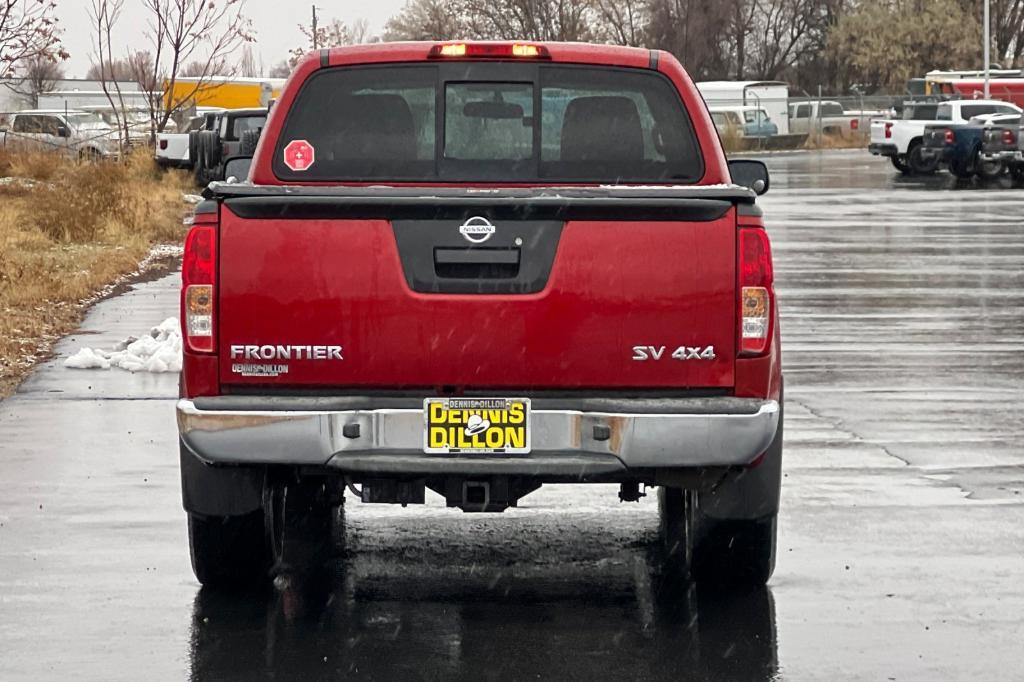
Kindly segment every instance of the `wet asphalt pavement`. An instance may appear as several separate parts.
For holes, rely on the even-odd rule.
[[[347,552],[322,579],[256,595],[225,595],[200,590],[189,569],[184,515],[180,507],[173,407],[177,376],[65,370],[58,362],[82,345],[108,347],[177,313],[177,278],[172,274],[97,305],[77,332],[0,409],[0,679],[581,679],[944,679],[1015,680],[1024,676],[1024,362],[1024,191],[955,184],[949,176],[907,181],[862,151],[770,157],[774,188],[763,200],[774,245],[783,323],[787,407],[784,483],[778,566],[768,589],[728,597],[664,581],[651,557],[657,518],[653,494],[638,504],[619,504],[614,486],[548,486],[503,515],[465,515],[431,496],[426,507],[347,506]]]

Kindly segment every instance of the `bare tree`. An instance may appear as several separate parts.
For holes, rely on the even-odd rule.
[[[124,0],[91,0],[89,15],[94,29],[93,40],[93,63],[97,68],[101,86],[111,108],[119,136],[122,149],[128,145],[130,134],[129,123],[120,83],[113,73],[114,64],[112,31],[122,12]]]
[[[994,45],[994,53],[1003,66],[1007,68],[1024,66],[1024,0],[992,0],[990,9],[992,17],[992,34]],[[982,17],[982,0],[972,0],[974,17]]]
[[[52,0],[0,0],[0,78],[10,87],[19,88],[19,77],[28,77],[33,65],[40,66],[44,61],[57,62],[65,60],[70,56],[62,46],[61,33],[55,13],[56,3]]]
[[[368,22],[362,18],[354,20],[350,25],[336,18],[332,19],[317,26],[315,33],[310,25],[300,24],[299,28],[305,38],[305,44],[289,50],[288,66],[292,68],[300,62],[307,54],[315,49],[374,42],[378,42],[380,38],[371,34]]]
[[[593,0],[593,5],[599,20],[599,28],[596,33],[600,38],[610,43],[631,46],[642,46],[646,41],[646,32],[648,19],[647,4],[641,0]]]
[[[53,91],[56,86],[56,82],[64,77],[64,69],[60,63],[45,55],[36,55],[24,62],[19,69],[20,81],[16,87],[16,91],[30,101],[33,108],[37,108],[39,104],[39,96]]]
[[[261,61],[254,55],[251,45],[245,45],[242,51],[242,55],[238,63],[237,70],[238,75],[251,78],[262,76],[263,68]]]
[[[649,17],[647,36],[649,46],[664,49],[674,54],[696,80],[725,78],[727,73],[729,60],[728,37],[730,8],[728,3],[710,3],[703,0],[650,0],[648,5]]]
[[[595,26],[597,15],[591,0],[503,0],[499,2],[489,2],[485,0],[456,0],[461,13],[465,16],[471,36],[487,39],[522,39],[542,41],[586,41],[595,39]]]
[[[451,0],[409,0],[399,13],[391,17],[385,24],[384,39],[389,40],[449,40],[469,37],[465,18],[460,12],[460,8]]]
[[[269,73],[269,77],[274,78],[286,78],[291,74],[292,68],[287,61],[281,61],[270,68]]]
[[[147,34],[153,55],[152,70],[153,81],[163,81],[161,91],[152,91],[149,100],[153,136],[164,129],[170,119],[193,106],[197,98],[217,77],[234,75],[238,69],[229,62],[229,57],[239,48],[254,41],[251,24],[243,13],[245,0],[141,0],[151,17]],[[189,72],[194,79],[183,93],[176,93],[177,78],[183,75],[187,63]]]

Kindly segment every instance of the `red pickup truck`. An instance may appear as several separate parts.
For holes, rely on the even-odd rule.
[[[782,452],[782,384],[779,328],[770,249],[756,195],[768,190],[768,173],[760,162],[727,161],[708,111],[690,78],[671,54],[646,49],[588,45],[470,42],[380,44],[324,50],[298,64],[270,115],[245,181],[210,184],[186,241],[181,299],[185,349],[178,417],[183,495],[195,574],[204,585],[264,578],[288,565],[288,537],[327,537],[347,489],[364,502],[418,504],[429,488],[465,512],[501,512],[545,483],[618,483],[621,500],[636,501],[647,486],[657,486],[665,557],[698,580],[763,584],[773,572]]]

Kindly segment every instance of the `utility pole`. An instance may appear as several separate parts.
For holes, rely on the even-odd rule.
[[[984,99],[990,99],[990,0],[984,0],[983,34],[984,46],[983,52],[984,56]]]
[[[317,9],[315,5],[312,5],[312,37],[313,49],[314,51],[318,49],[317,15]],[[986,12],[987,10],[987,0],[986,1]],[[987,90],[987,84],[986,87]]]

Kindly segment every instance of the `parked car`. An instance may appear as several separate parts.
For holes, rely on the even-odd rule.
[[[769,241],[756,195],[768,190],[768,172],[760,161],[726,161],[703,101],[678,61],[669,52],[602,45],[471,43],[383,44],[320,51],[299,63],[268,122],[246,182],[210,184],[187,237],[182,270],[183,375],[177,411],[183,492],[193,569],[204,585],[234,585],[317,556],[347,488],[366,503],[421,504],[427,487],[464,512],[501,512],[546,483],[618,483],[620,500],[637,501],[644,486],[658,486],[663,544],[669,579],[764,585],[774,566],[783,436],[780,336]],[[534,105],[550,97],[566,104],[537,116]]]
[[[948,167],[951,173],[961,178],[968,178],[977,175],[987,178],[996,177],[1004,171],[1002,163],[994,163],[981,158],[982,136],[985,123],[996,122],[985,118],[994,115],[1020,116],[1022,110],[1014,104],[989,100],[964,100],[944,102],[938,107],[936,123],[926,126],[921,152],[924,158]],[[971,119],[977,119],[973,125]]]
[[[192,169],[194,153],[192,147],[193,133],[202,130],[211,130],[216,127],[222,109],[201,109],[188,122],[183,133],[171,132],[157,133],[156,148],[154,154],[156,163],[162,167],[171,168]]]
[[[764,109],[754,106],[715,106],[709,107],[713,122],[721,135],[737,136],[758,139],[770,137],[778,134],[778,127],[769,117]]]
[[[240,155],[252,155],[268,115],[267,108],[225,110],[216,115],[213,127],[191,133],[190,144],[190,154],[194,149],[193,169],[198,184],[204,185],[212,181],[224,179],[224,162],[229,158]]]
[[[939,102],[905,102],[902,107],[899,119],[872,120],[870,124],[870,141],[868,149],[871,154],[888,157],[895,168],[905,174],[931,174],[938,168],[938,159],[933,157],[926,158],[922,156],[921,149],[925,127],[936,120]]]
[[[789,104],[790,131],[794,133],[805,133],[820,132],[826,135],[849,135],[868,130],[871,119],[883,116],[885,112],[877,111],[846,111],[838,101],[820,100],[803,101]]]
[[[1016,180],[1024,180],[1024,117],[1011,117],[999,123],[994,123],[985,127],[982,136],[982,159],[986,162],[997,162],[1005,165],[1010,175]]]
[[[128,145],[135,146],[149,146],[152,128],[148,110],[137,108],[128,108],[116,111],[110,105],[100,106],[91,106],[82,107],[82,111],[88,111],[99,115],[119,136],[123,136],[123,130],[127,128]],[[166,132],[171,133],[175,132],[173,121],[169,121],[169,128]]]
[[[0,140],[5,147],[13,149],[39,151],[51,151],[86,159],[115,158],[120,152],[118,135],[98,114],[82,111],[26,110],[8,116],[7,130],[3,132]]]

